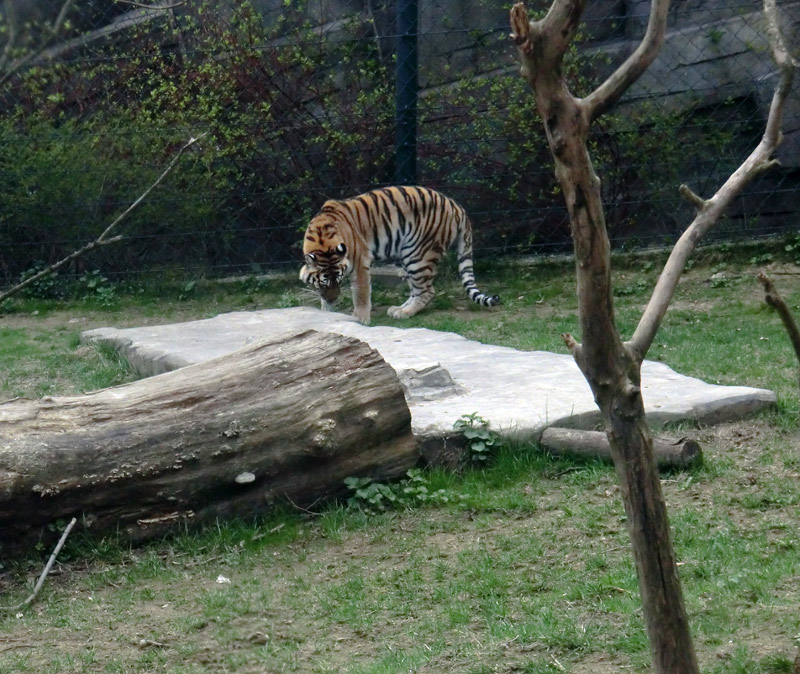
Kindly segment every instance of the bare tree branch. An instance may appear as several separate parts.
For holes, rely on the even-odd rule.
[[[650,14],[645,36],[636,49],[619,67],[612,75],[588,96],[584,100],[585,112],[590,120],[596,119],[616,103],[623,94],[641,75],[649,66],[659,53],[665,35],[670,0],[654,0],[651,5]]]
[[[586,5],[586,0],[563,0],[552,4],[548,12],[543,19],[539,21],[541,34],[547,34],[556,38],[550,42],[550,47],[561,54],[565,53],[574,36]]]
[[[706,206],[706,201],[692,190],[686,184],[681,184],[679,188],[679,193],[694,206],[697,211],[701,210]]]
[[[133,6],[146,9],[158,9],[162,10],[173,9],[181,6],[185,4],[186,0],[180,0],[180,1],[170,5],[164,5],[160,3],[157,7],[153,7],[152,5],[136,2],[133,0],[116,0],[116,2]]]
[[[74,3],[74,0],[65,0],[57,17],[48,29],[48,36],[37,49],[21,59],[13,63],[0,77],[0,86],[22,68],[31,63],[41,55],[50,45],[55,40],[62,29],[69,11]],[[10,16],[15,20],[9,24],[12,26],[16,23],[10,0],[6,0],[7,11],[11,12]],[[13,46],[10,38],[2,57],[7,57],[6,50],[10,53]],[[0,58],[0,72],[4,69],[7,62],[7,58]],[[16,29],[13,29],[14,35],[14,40],[16,40]]]
[[[764,10],[768,21],[770,42],[779,70],[779,80],[772,100],[764,134],[760,142],[747,158],[710,199],[704,200],[685,186],[681,186],[681,194],[692,202],[698,210],[697,215],[675,245],[659,278],[650,300],[627,346],[640,361],[644,358],[653,341],[671,301],[687,260],[701,239],[718,220],[736,197],[741,193],[745,186],[762,173],[779,164],[771,158],[781,141],[780,130],[785,106],[794,76],[795,62],[788,54],[778,27],[777,7],[774,0],[764,0]]]
[[[198,138],[192,138],[182,146],[159,177],[122,213],[93,241],[74,251],[62,259],[6,291],[0,293],[0,303],[15,294],[44,277],[48,276],[73,260],[99,247],[120,241],[124,237],[120,235],[108,238],[113,229],[121,222],[137,207],[143,202],[153,189],[159,185],[172,170],[184,152],[192,145],[203,138],[207,133],[203,133]]]
[[[800,331],[791,311],[772,282],[762,270],[757,277],[763,286],[765,291],[765,302],[769,305],[775,308],[784,325],[795,352],[796,357],[800,362]]]

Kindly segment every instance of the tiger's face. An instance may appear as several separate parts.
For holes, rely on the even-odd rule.
[[[352,269],[352,264],[348,258],[346,245],[338,240],[330,248],[324,249],[316,248],[312,250],[304,251],[305,264],[300,271],[300,280],[318,290],[323,301],[328,305],[332,305],[338,300],[341,290],[341,284],[347,277]]]

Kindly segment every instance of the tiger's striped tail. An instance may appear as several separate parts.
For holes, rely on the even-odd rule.
[[[470,300],[482,306],[490,307],[501,303],[498,295],[489,296],[480,291],[475,283],[472,254],[472,227],[468,216],[464,213],[459,223],[457,244],[458,262],[458,270],[464,289]]]

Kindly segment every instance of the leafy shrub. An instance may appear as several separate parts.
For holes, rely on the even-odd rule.
[[[118,299],[115,286],[98,270],[92,270],[84,273],[78,280],[78,291],[82,299],[96,302],[100,305],[106,307],[113,306],[117,303]]]
[[[179,266],[197,276],[247,269],[255,262],[271,266],[299,258],[299,231],[325,198],[346,196],[393,179],[394,89],[389,32],[376,25],[391,16],[390,4],[376,5],[370,18],[348,13],[324,30],[311,21],[313,5],[305,0],[288,0],[272,14],[261,14],[246,0],[217,3],[201,0],[181,5],[170,15],[125,30],[124,38],[90,43],[68,59],[44,62],[15,74],[0,93],[0,277],[15,278],[39,258],[49,264],[92,238],[149,185],[188,137],[207,133],[162,185],[131,215],[120,231],[128,235],[123,243],[98,250],[66,271],[75,276],[96,268],[105,274]],[[571,248],[567,211],[553,176],[552,161],[527,83],[513,71],[475,77],[448,68],[419,101],[419,180],[460,200],[476,222],[476,247],[514,254]],[[730,124],[743,101],[733,101],[713,111],[690,113],[638,105],[599,120],[590,147],[602,183],[612,241],[651,241],[654,229],[676,235],[689,208],[674,192],[685,175],[712,182],[738,154],[729,141],[748,135]],[[564,67],[578,96],[588,92],[609,65],[602,54],[585,57],[574,48]],[[497,55],[496,32],[470,31],[473,43]],[[75,37],[90,26],[89,15],[80,14],[65,37]],[[114,15],[127,10],[115,5],[108,8]]]
[[[66,293],[62,280],[56,272],[42,277],[26,286],[21,292],[25,297],[40,299],[55,299],[63,297]],[[47,266],[43,261],[36,261],[33,266],[23,272],[18,279],[20,283],[26,281],[44,270]]]

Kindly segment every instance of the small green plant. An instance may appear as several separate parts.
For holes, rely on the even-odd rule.
[[[749,265],[757,266],[767,264],[773,261],[774,257],[772,253],[766,252],[751,257],[749,261]]]
[[[613,289],[614,295],[619,297],[636,295],[644,292],[651,286],[646,279],[638,279],[637,281],[631,284],[618,286]]]
[[[57,299],[63,297],[64,293],[64,289],[62,281],[57,272],[53,272],[42,277],[20,291],[26,297],[34,299]],[[47,265],[42,261],[37,261],[20,275],[19,282],[21,283],[36,275],[45,269]]]
[[[454,423],[454,429],[461,432],[466,440],[466,445],[471,461],[475,463],[487,463],[502,443],[500,436],[489,428],[489,422],[480,416],[476,411],[472,413],[464,415]]]
[[[178,296],[178,300],[182,301],[186,300],[194,294],[197,287],[197,282],[194,278],[186,282],[181,286],[181,290]]]
[[[795,264],[800,264],[800,234],[797,234],[792,237],[789,240],[784,246],[784,251],[788,253],[792,257]]]
[[[711,287],[716,289],[728,287],[730,284],[730,278],[726,276],[724,272],[716,272],[710,279],[710,283]]]
[[[383,483],[375,482],[369,477],[347,477],[344,484],[351,490],[352,494],[348,500],[348,507],[361,509],[368,513],[386,510],[390,505],[394,505],[397,501],[397,495],[392,487]]]
[[[382,512],[391,508],[402,507],[409,508],[426,504],[444,504],[452,502],[458,499],[457,495],[445,489],[431,490],[428,478],[422,469],[410,469],[406,474],[406,478],[395,483],[388,484],[374,481],[367,477],[349,477],[345,479],[345,484],[352,493],[347,502],[348,507],[362,510],[367,513]]]
[[[78,280],[78,286],[82,291],[82,299],[97,302],[100,306],[109,307],[115,305],[118,300],[116,289],[102,273],[98,270],[93,270],[84,273]]]

